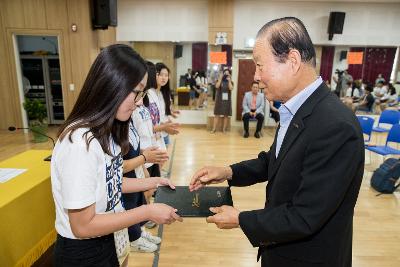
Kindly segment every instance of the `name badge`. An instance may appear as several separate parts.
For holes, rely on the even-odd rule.
[[[129,240],[128,229],[126,228],[123,229],[114,233],[114,239],[116,250],[117,255],[120,265],[121,265],[129,253]]]
[[[222,100],[226,101],[229,100],[229,96],[228,93],[222,93]]]

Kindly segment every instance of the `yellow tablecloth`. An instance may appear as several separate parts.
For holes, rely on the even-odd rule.
[[[176,92],[179,92],[177,93],[182,92],[189,92],[190,90],[190,88],[184,87],[178,87],[176,90]]]
[[[27,171],[12,179],[4,183],[0,183],[0,266],[31,266],[55,241],[56,233],[54,228],[55,214],[55,209],[51,191],[50,174],[50,163],[42,160],[52,153],[48,150],[29,150],[4,161],[0,162],[0,168],[10,168],[27,169]]]

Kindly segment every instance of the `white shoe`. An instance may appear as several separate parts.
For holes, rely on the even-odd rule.
[[[158,249],[157,245],[153,243],[142,237],[140,237],[140,238],[132,242],[130,242],[130,247],[131,251],[141,252],[150,253],[154,252]]]
[[[154,236],[150,233],[146,231],[142,230],[141,237],[152,243],[157,245],[161,243],[161,241],[162,241],[160,237],[156,236]]]

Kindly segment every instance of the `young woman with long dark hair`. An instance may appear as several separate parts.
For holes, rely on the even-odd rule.
[[[117,44],[109,46],[101,51],[90,69],[82,89],[71,113],[59,130],[57,143],[54,149],[51,164],[51,175],[52,189],[56,210],[56,218],[55,227],[58,234],[54,251],[54,266],[119,266],[126,258],[129,246],[126,228],[131,225],[148,220],[161,224],[182,220],[176,213],[176,209],[162,204],[152,204],[125,211],[121,198],[122,192],[138,192],[154,188],[158,185],[166,185],[174,187],[167,179],[158,178],[138,179],[124,179],[123,174],[123,163],[122,156],[129,151],[129,120],[134,109],[143,96],[147,78],[147,68],[143,59],[129,46]]]
[[[161,123],[170,123],[172,122],[169,116],[176,118],[179,113],[179,111],[172,110],[171,106],[171,93],[169,81],[169,77],[170,71],[168,67],[163,63],[158,63],[155,65],[156,71],[156,75],[157,87],[156,89],[160,104],[160,117]],[[165,143],[165,145],[169,146],[169,134],[175,135],[179,133],[178,128],[179,124],[175,124],[175,127],[171,127],[171,129],[167,129],[161,133]]]

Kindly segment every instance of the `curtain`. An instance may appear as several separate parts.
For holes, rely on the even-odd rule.
[[[207,70],[207,66],[208,54],[207,56],[208,50],[208,44],[206,43],[193,43],[192,46],[192,69],[195,71],[205,71]]]
[[[333,46],[323,46],[322,49],[321,61],[320,68],[320,75],[324,81],[328,81],[327,80],[330,82],[332,74],[333,61],[334,57],[335,47]]]
[[[352,64],[348,65],[348,73],[353,77],[353,81],[354,80],[362,79],[364,82],[363,75],[363,68],[365,60],[366,53],[365,52],[366,47],[351,47],[350,50],[350,52],[364,52],[363,57],[363,64]]]
[[[363,71],[363,80],[374,84],[378,74],[382,74],[382,77],[385,78],[386,82],[389,82],[394,60],[395,55],[396,51],[396,48],[371,47],[366,49],[366,53]]]
[[[364,83],[370,83],[374,85],[375,81],[379,73],[384,77],[387,83],[390,79],[390,76],[393,66],[396,49],[395,47],[353,47],[349,49],[352,52],[364,52],[363,59],[363,64],[356,65],[352,64],[348,66],[348,72],[352,75],[354,80],[358,79],[362,79]]]

